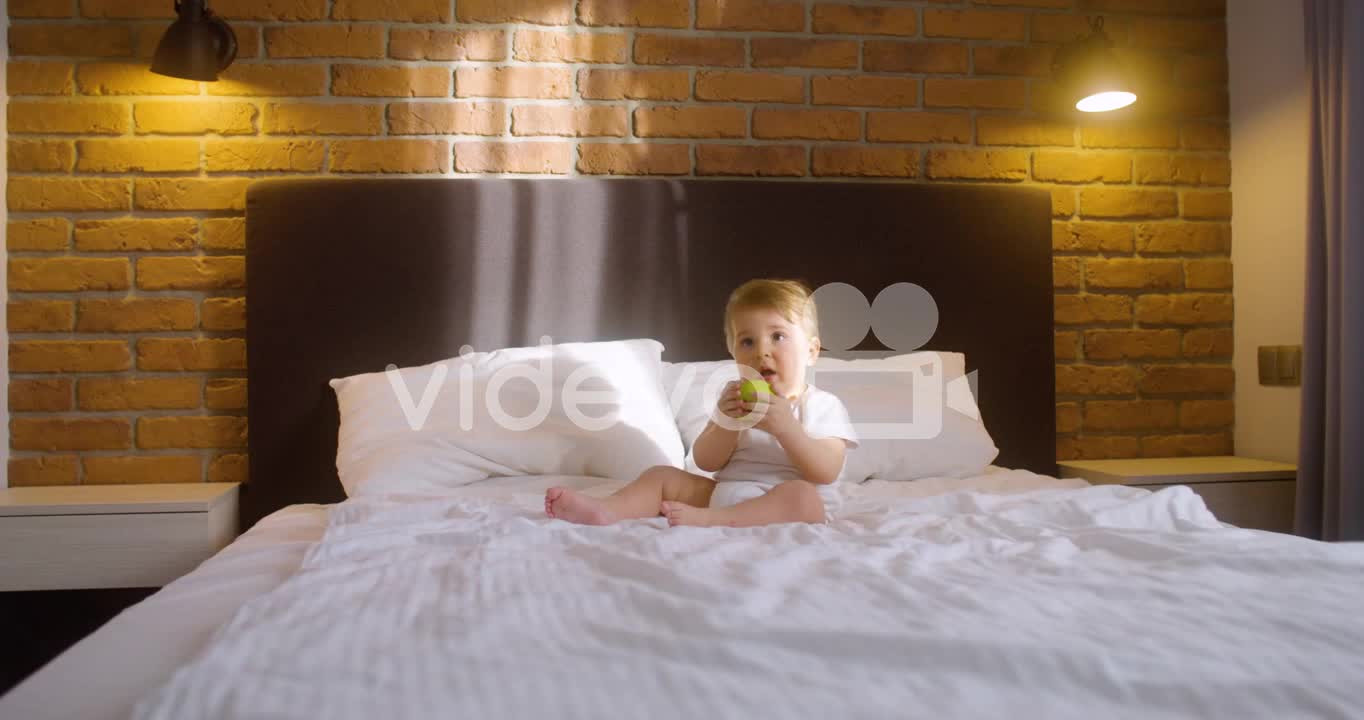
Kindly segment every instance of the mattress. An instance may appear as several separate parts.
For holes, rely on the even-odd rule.
[[[194,572],[127,611],[0,701],[0,718],[434,717],[757,717],[882,717],[904,713],[906,707],[958,717],[1016,714],[1056,717],[1213,717],[1348,716],[1356,707],[1354,684],[1364,673],[1364,620],[1356,612],[1364,549],[1222,526],[1186,487],[1151,493],[1136,488],[1098,487],[1016,471],[995,471],[979,478],[869,484],[849,489],[844,514],[833,526],[669,530],[660,519],[613,528],[580,528],[535,513],[544,487],[564,483],[597,495],[617,486],[590,478],[505,478],[472,486],[449,498],[379,498],[327,507],[299,506],[275,513]]]

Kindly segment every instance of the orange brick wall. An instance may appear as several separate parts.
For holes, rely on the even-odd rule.
[[[202,84],[150,75],[146,61],[170,18],[170,0],[10,0],[8,252],[12,485],[245,479],[243,194],[255,177],[330,174],[480,174],[734,176],[1028,184],[1048,188],[1054,197],[1058,445],[1060,458],[1221,453],[1231,450],[1232,408],[1229,175],[1224,0],[377,0],[214,0],[239,33],[241,55],[222,83]],[[1102,12],[1125,57],[1163,91],[1144,99],[1165,111],[1159,118],[1085,123],[1039,114],[1053,96],[1047,73],[1056,45],[1080,33],[1093,12]]]

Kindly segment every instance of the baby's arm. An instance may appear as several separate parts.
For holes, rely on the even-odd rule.
[[[798,425],[793,430],[776,437],[792,463],[804,479],[812,483],[821,485],[833,483],[838,477],[843,467],[847,445],[842,438],[812,438]]]
[[[739,431],[725,428],[711,420],[693,445],[693,460],[700,469],[707,472],[715,472],[727,465],[737,447],[739,435]],[[738,382],[731,382],[726,385],[717,401],[717,411],[731,418],[741,417],[746,411],[741,401]]]
[[[830,484],[836,481],[841,473],[847,448],[847,442],[841,437],[811,437],[801,423],[795,418],[790,400],[774,395],[767,403],[764,415],[755,426],[774,436],[785,451],[792,464],[806,481],[819,485]]]
[[[707,472],[715,472],[727,465],[737,446],[740,431],[726,429],[711,421],[695,442],[693,448],[693,458],[698,468]]]

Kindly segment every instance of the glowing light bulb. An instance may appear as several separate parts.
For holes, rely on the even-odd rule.
[[[1134,103],[1137,98],[1134,93],[1122,91],[1110,91],[1097,93],[1084,98],[1076,103],[1076,108],[1083,112],[1106,112],[1122,108]]]

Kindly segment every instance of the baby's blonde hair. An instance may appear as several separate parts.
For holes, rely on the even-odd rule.
[[[727,348],[733,353],[735,340],[734,317],[739,310],[769,309],[777,312],[790,322],[801,327],[810,338],[818,337],[818,321],[816,307],[810,289],[801,281],[780,279],[754,279],[745,283],[731,293],[725,309],[724,325]]]

